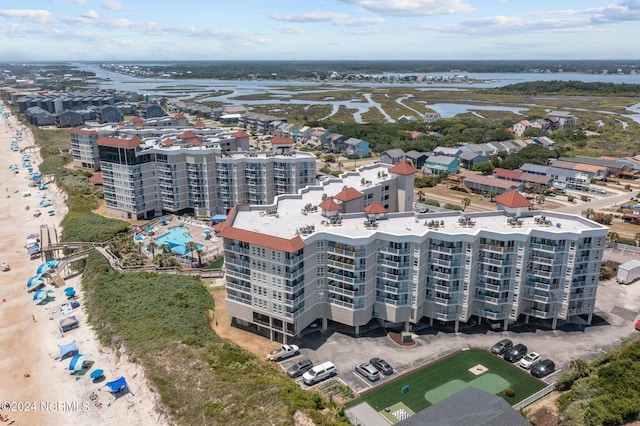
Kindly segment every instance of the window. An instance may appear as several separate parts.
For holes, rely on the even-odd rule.
[[[324,247],[324,241],[317,241],[316,245],[316,249],[318,250],[322,250],[326,249]]]
[[[317,288],[320,289],[324,289],[326,284],[324,279],[318,279],[317,282]]]
[[[317,258],[316,260],[318,264],[320,264],[324,263],[325,259],[324,254],[317,254]]]
[[[320,277],[324,277],[325,275],[325,268],[322,266],[321,266],[317,268],[317,276]]]

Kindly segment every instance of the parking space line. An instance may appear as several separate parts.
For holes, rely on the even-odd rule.
[[[371,388],[373,387],[370,383],[359,374],[355,372],[352,372],[353,376],[354,375],[364,383]]]

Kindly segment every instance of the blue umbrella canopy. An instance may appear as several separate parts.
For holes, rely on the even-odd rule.
[[[39,202],[40,206],[45,207],[51,205],[52,203],[50,199],[44,199]]]
[[[87,359],[87,355],[81,354],[76,354],[71,358],[69,366],[69,370],[72,371],[78,371],[82,369],[83,364]]]
[[[55,291],[50,289],[48,290],[38,290],[34,293],[33,300],[40,302],[44,300],[49,297],[51,297],[55,295]]]
[[[43,274],[53,268],[47,264],[49,263],[44,263],[40,265],[39,265],[36,271],[37,274]]]
[[[44,284],[45,280],[41,275],[37,275],[30,278],[27,282],[27,288],[32,288]]]

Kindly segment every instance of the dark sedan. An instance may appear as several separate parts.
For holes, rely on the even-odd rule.
[[[512,341],[508,339],[503,339],[491,347],[491,351],[493,354],[500,355],[504,354],[507,350],[511,348],[513,345]]]
[[[287,370],[287,374],[289,377],[296,378],[302,375],[313,367],[313,363],[308,359],[304,359],[294,364]]]
[[[546,360],[541,361],[532,367],[531,374],[535,377],[541,378],[547,376],[555,371],[555,366],[554,362],[548,359],[544,359]]]
[[[382,373],[386,376],[393,374],[393,368],[385,360],[378,358],[373,358],[370,360],[370,364],[374,366],[378,371]]]

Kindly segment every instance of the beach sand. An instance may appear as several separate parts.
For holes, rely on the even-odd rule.
[[[67,210],[62,193],[53,185],[44,190],[28,186],[29,172],[23,167],[22,152],[9,150],[18,129],[24,133],[18,143],[21,149],[35,144],[31,132],[24,128],[11,113],[7,121],[0,116],[0,195],[0,262],[7,262],[12,270],[0,274],[0,415],[14,419],[16,425],[124,424],[129,425],[166,425],[170,422],[160,411],[159,395],[151,389],[140,366],[127,361],[126,353],[117,355],[111,349],[100,346],[93,330],[87,323],[78,275],[66,279],[65,286],[59,289],[50,284],[45,288],[55,290],[55,299],[46,304],[38,305],[26,288],[27,280],[35,274],[43,259],[30,260],[25,246],[27,234],[39,233],[41,224],[47,224],[53,237],[60,234],[60,222]],[[75,340],[81,354],[86,354],[93,365],[85,374],[76,378],[69,371],[70,360],[57,360],[59,353],[58,345],[69,343]],[[67,315],[61,314],[61,305],[67,301],[64,292],[66,286],[73,286],[78,292],[80,306]],[[125,376],[131,392],[115,398],[104,384]],[[72,314],[78,318],[80,327],[62,334],[59,330],[59,320]],[[104,369],[105,380],[95,384],[90,375],[94,369]],[[38,152],[28,152],[35,171],[40,161]],[[52,207],[41,208],[39,204],[44,197],[52,200]],[[16,174],[9,169],[10,164],[18,164],[20,171]],[[33,213],[39,209],[43,214],[35,218]],[[49,209],[55,209],[55,215],[47,215]],[[32,194],[24,197],[22,191],[28,191]],[[97,398],[91,399],[93,393]]]

